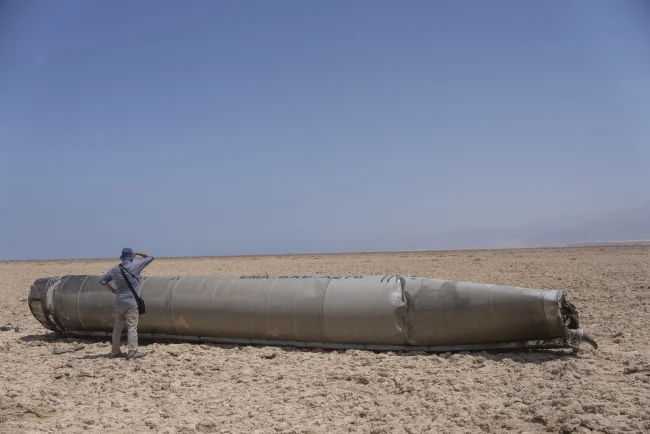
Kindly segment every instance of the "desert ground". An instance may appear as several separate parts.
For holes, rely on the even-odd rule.
[[[599,342],[598,351],[585,344],[576,356],[567,351],[502,353],[414,354],[311,350],[285,348],[140,342],[148,357],[131,361],[105,358],[111,347],[107,340],[56,340],[31,314],[26,301],[30,285],[36,278],[69,274],[100,274],[117,261],[102,260],[0,262],[0,326],[11,323],[21,330],[0,331],[0,433],[29,432],[162,432],[281,433],[539,433],[650,433],[650,246],[616,247],[446,252],[156,259],[142,275],[279,274],[409,274],[429,277],[565,290],[580,312],[583,327]],[[82,351],[53,355],[52,348],[73,348],[84,344]]]

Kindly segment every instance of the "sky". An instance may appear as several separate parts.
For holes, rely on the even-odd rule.
[[[598,213],[648,202],[650,191],[650,1],[587,0],[534,2],[508,1],[405,1],[366,0],[318,2],[290,1],[116,1],[66,0],[51,2],[7,0],[0,11],[0,259],[116,258],[124,245],[159,256],[263,254],[364,250],[364,240],[424,236],[470,226],[519,225],[560,215]]]

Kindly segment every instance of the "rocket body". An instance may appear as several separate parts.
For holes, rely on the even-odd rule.
[[[573,346],[574,332],[579,326],[577,313],[562,291],[537,289],[396,275],[372,276],[210,276],[142,277],[141,294],[148,310],[139,319],[138,334],[152,338],[335,348],[452,350],[527,347],[535,343],[557,347]],[[69,335],[106,335],[112,332],[114,317],[114,296],[99,285],[99,275],[71,275],[39,279],[31,286],[28,301],[32,314],[48,329]]]

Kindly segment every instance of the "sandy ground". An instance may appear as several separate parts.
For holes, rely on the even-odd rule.
[[[26,301],[29,285],[39,277],[68,274],[100,274],[115,261],[0,262],[0,325],[12,322],[22,330],[0,332],[0,432],[148,432],[311,433],[357,432],[362,433],[596,432],[611,433],[650,433],[650,246],[541,250],[415,253],[227,258],[157,259],[143,274],[153,275],[258,274],[407,274],[552,289],[565,289],[580,311],[584,326],[601,345],[596,352],[587,345],[576,357],[559,352],[532,353],[416,355],[354,351],[313,351],[260,347],[152,343],[144,347],[150,356],[134,361],[106,359],[111,345],[106,341],[50,341],[50,335],[30,314]],[[52,348],[71,348],[85,344],[82,351],[53,356]]]

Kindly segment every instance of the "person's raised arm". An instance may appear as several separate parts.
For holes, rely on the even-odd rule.
[[[138,262],[134,262],[135,267],[134,271],[139,273],[140,272],[148,265],[154,260],[154,257],[145,253],[139,252],[135,252],[135,254],[144,258],[143,260]]]

